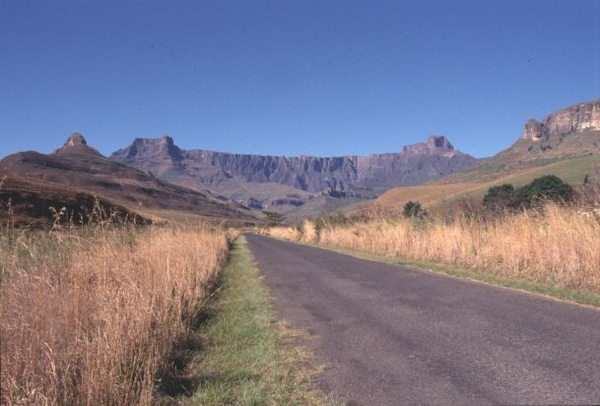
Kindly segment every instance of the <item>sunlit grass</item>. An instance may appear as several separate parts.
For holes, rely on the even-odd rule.
[[[380,255],[389,258],[407,261],[417,261],[454,266],[476,273],[493,275],[506,279],[600,295],[600,219],[596,216],[583,216],[571,207],[548,205],[543,212],[525,212],[494,219],[484,219],[460,217],[452,221],[431,219],[418,220],[399,217],[389,218],[382,216],[359,222],[307,222],[300,227],[271,229],[271,235],[292,240],[316,243]]]
[[[225,232],[203,228],[149,228],[117,227],[103,228],[91,226],[83,229],[54,232],[29,232],[6,228],[0,236],[1,296],[1,380],[3,404],[151,404],[161,375],[168,366],[168,355],[175,343],[186,335],[190,324],[204,302],[208,288],[225,262],[228,246]]]
[[[524,213],[489,222],[465,219],[447,223],[436,221],[418,227],[409,219],[387,221],[383,219],[370,223],[348,227],[324,227],[319,237],[322,243],[342,246],[384,255],[451,264],[475,270],[481,270],[505,277],[521,279],[525,281],[580,290],[587,292],[600,293],[600,222],[594,218],[584,218],[571,209],[549,206],[544,214]]]

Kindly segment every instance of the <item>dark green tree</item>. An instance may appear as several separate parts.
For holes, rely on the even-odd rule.
[[[517,202],[516,195],[516,191],[513,185],[509,184],[503,184],[503,185],[491,187],[483,199],[483,204],[486,209],[493,212],[499,212],[508,209],[514,209]]]
[[[574,189],[568,184],[564,182],[558,177],[554,175],[546,175],[533,181],[529,184],[519,189],[517,193],[521,206],[527,208],[542,205],[548,201],[552,201],[562,203],[571,202],[574,196]]]
[[[404,206],[403,209],[403,213],[404,217],[409,218],[421,218],[427,216],[427,211],[423,208],[419,202],[408,201]]]
[[[540,207],[549,201],[564,203],[572,201],[575,193],[573,188],[555,175],[547,175],[540,178],[537,178],[527,185],[516,189],[511,184],[505,184],[498,186],[491,187],[483,199],[483,204],[486,209],[492,212],[499,212],[505,210],[513,210],[526,209]]]

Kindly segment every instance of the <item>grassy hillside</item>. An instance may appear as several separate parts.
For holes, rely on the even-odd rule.
[[[465,171],[444,178],[443,183],[458,183],[481,182],[493,180],[527,168],[542,167],[566,160],[600,154],[600,130],[588,130],[579,133],[557,136],[539,141],[534,141],[523,139],[519,139],[509,148]]]
[[[385,209],[400,210],[407,201],[418,201],[430,211],[444,213],[453,210],[458,205],[475,202],[480,202],[490,187],[507,183],[517,186],[522,186],[541,176],[553,174],[559,177],[576,188],[583,184],[585,176],[598,176],[600,165],[600,154],[586,156],[567,159],[545,165],[509,171],[496,171],[494,176],[487,176],[485,171],[470,170],[465,177],[458,176],[444,179],[436,183],[391,189],[376,200],[376,204]]]

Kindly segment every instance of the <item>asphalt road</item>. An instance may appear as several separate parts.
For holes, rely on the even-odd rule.
[[[429,404],[433,405],[486,404],[600,404],[600,311],[517,291],[404,267],[363,260],[321,249],[283,242],[256,235],[246,235],[248,244],[271,292],[278,317],[315,337],[307,341],[315,352],[316,362],[326,364],[326,369],[317,382],[325,392],[346,400],[348,404],[379,405]]]

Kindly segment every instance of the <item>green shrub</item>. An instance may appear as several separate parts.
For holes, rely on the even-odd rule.
[[[555,175],[547,175],[540,178],[537,178],[527,185],[516,189],[510,184],[505,184],[489,188],[487,193],[483,199],[483,205],[489,211],[494,212],[498,212],[507,210],[512,211],[540,207],[549,201],[560,203],[564,203],[572,201],[575,193],[573,188]]]
[[[517,205],[516,191],[513,185],[509,184],[503,184],[503,185],[491,187],[483,199],[483,204],[486,209],[490,211],[497,212],[502,211],[509,208],[514,209]]]
[[[422,218],[427,216],[427,211],[423,208],[422,207],[420,203],[418,202],[409,201],[404,205],[403,209],[403,213],[404,217],[409,218]]]

